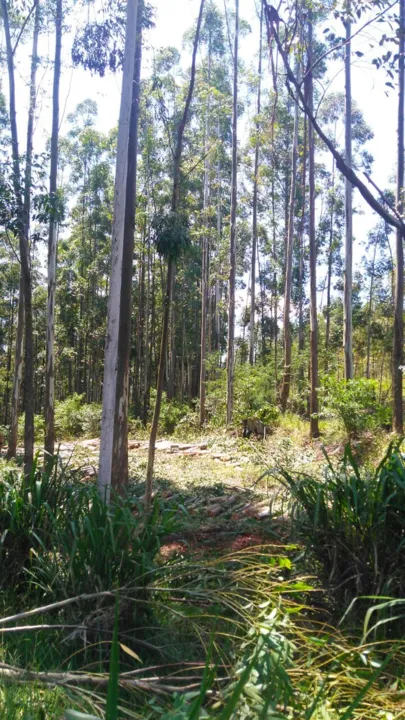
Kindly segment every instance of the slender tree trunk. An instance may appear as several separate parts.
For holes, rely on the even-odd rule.
[[[294,246],[294,228],[295,206],[296,183],[297,167],[298,145],[298,125],[299,121],[298,104],[296,102],[295,107],[292,156],[291,179],[288,218],[285,282],[284,305],[284,320],[283,324],[284,342],[284,373],[280,399],[283,412],[285,412],[290,391],[291,376],[292,342],[290,317],[291,303],[292,281],[293,248]]]
[[[317,260],[315,228],[315,155],[314,130],[310,122],[308,128],[309,174],[309,232],[310,266],[310,356],[311,360],[310,387],[310,437],[315,438],[319,437],[318,415],[318,336],[316,268]],[[307,102],[312,114],[313,106],[313,77],[311,68],[313,63],[313,36],[312,11],[308,12],[308,69],[305,84]]]
[[[209,145],[210,116],[211,102],[210,90],[211,76],[211,34],[209,34],[208,51],[208,82],[209,92],[206,112],[205,125],[205,145],[204,150],[205,156],[204,179],[204,195],[203,199],[204,231],[202,241],[202,270],[201,293],[201,343],[200,366],[200,403],[199,422],[201,428],[204,425],[205,417],[206,375],[207,328],[208,311],[209,269],[209,209],[210,199],[209,194],[210,184],[209,180],[210,170],[210,162],[208,149]]]
[[[21,271],[20,275],[18,313],[15,350],[14,371],[11,410],[11,415],[7,454],[7,460],[16,456],[18,433],[18,421],[21,385],[23,369],[23,350],[24,328],[24,298],[23,275]]]
[[[155,446],[158,428],[162,398],[168,337],[169,332],[170,304],[172,292],[175,261],[170,255],[168,259],[166,290],[164,296],[164,312],[161,341],[159,365],[156,393],[156,399],[151,429],[145,490],[145,508],[148,512],[151,505],[153,481],[153,473],[155,453]],[[176,147],[174,155],[173,184],[171,211],[176,214],[179,208],[180,194],[180,178],[184,131],[187,123],[194,88],[196,69],[196,61],[205,0],[201,0],[196,32],[194,40],[191,71],[189,87],[182,118],[178,129]]]
[[[16,110],[14,60],[8,13],[7,0],[1,0],[2,13],[5,32],[7,62],[9,82],[9,106],[13,167],[13,182],[16,201],[19,212],[19,224],[18,235],[24,294],[25,335],[24,370],[24,401],[25,419],[24,442],[24,474],[30,474],[33,466],[34,440],[34,407],[33,336],[32,313],[32,283],[30,262],[29,237],[31,177],[33,128],[36,100],[36,77],[37,55],[36,51],[39,28],[38,6],[36,9],[34,30],[33,55],[31,66],[30,99],[28,118],[27,141],[27,152],[25,174],[25,187],[24,198],[22,192]]]
[[[219,263],[217,259],[217,269],[215,283],[215,348],[218,352],[220,349],[220,335],[221,331],[220,314],[220,307],[221,293],[219,275]],[[221,193],[220,170],[220,164],[218,161],[217,172],[217,182],[218,186],[217,193],[217,257],[219,256],[219,252],[222,236],[221,207]],[[218,125],[218,139],[220,139],[220,133],[219,122]]]
[[[175,295],[176,273],[176,264],[174,263],[173,267],[171,287],[170,306],[169,329],[170,334],[168,352],[167,375],[167,399],[170,400],[174,399],[175,395],[176,356],[176,309],[174,299]]]
[[[344,301],[344,363],[346,380],[352,379],[353,375],[352,304],[352,272],[353,238],[352,183],[346,178],[345,183],[345,214],[346,222],[345,245]],[[352,108],[351,85],[351,30],[352,26],[350,17],[351,9],[351,0],[346,1],[346,11],[347,15],[345,23],[346,32],[345,55],[345,160],[348,167],[352,168]]]
[[[55,400],[55,355],[54,350],[55,328],[55,301],[56,279],[56,262],[58,223],[56,215],[57,203],[57,182],[59,135],[59,92],[61,69],[62,21],[62,0],[56,0],[55,33],[55,51],[53,89],[53,103],[51,148],[50,191],[52,214],[50,221],[48,249],[48,293],[47,316],[46,359],[45,390],[45,452],[53,457],[55,444],[54,410]]]
[[[274,173],[273,172],[271,185],[272,187],[272,249],[273,271],[274,317],[274,365],[275,383],[276,389],[278,384],[278,285],[277,262],[276,224],[275,193]]]
[[[120,115],[118,134],[114,208],[114,221],[112,241],[110,290],[108,310],[105,358],[99,473],[98,483],[101,494],[109,502],[111,486],[115,492],[123,491],[127,482],[127,462],[128,456],[127,435],[128,383],[131,317],[133,248],[134,241],[137,125],[139,94],[139,83],[135,83],[136,64],[138,0],[128,0]]]
[[[335,189],[335,162],[332,158],[332,181],[331,185],[332,195],[331,201],[329,223],[330,221],[329,238],[328,260],[327,265],[327,289],[326,312],[326,322],[325,345],[325,370],[328,371],[329,357],[328,357],[330,338],[330,317],[331,295],[332,266],[333,250],[334,219],[335,199],[334,193]]]
[[[226,416],[227,424],[232,423],[233,413],[234,380],[235,342],[235,296],[236,274],[236,223],[237,201],[237,123],[238,101],[238,60],[239,38],[239,0],[235,0],[235,23],[234,56],[233,99],[232,138],[232,165],[231,198],[230,237],[230,264],[229,287],[228,326],[227,371],[227,383]]]
[[[258,191],[260,151],[260,142],[259,138],[260,126],[261,100],[262,51],[263,17],[263,2],[261,2],[259,54],[258,75],[257,110],[257,117],[255,125],[256,132],[253,189],[253,213],[252,236],[251,273],[250,331],[249,338],[249,359],[250,365],[254,366],[255,332],[256,291],[256,267],[257,245],[257,221]]]
[[[375,242],[372,263],[370,278],[369,302],[368,305],[367,332],[367,343],[366,366],[366,377],[370,379],[370,367],[371,345],[371,334],[372,316],[373,294],[374,287],[375,267],[377,248],[377,242]]]
[[[397,229],[396,236],[396,262],[395,285],[394,330],[393,361],[393,403],[394,407],[393,418],[393,428],[399,435],[403,433],[403,340],[403,314],[404,292],[404,262],[403,245],[404,235],[402,230]],[[404,191],[404,107],[405,81],[405,61],[404,57],[405,47],[405,0],[399,0],[399,15],[400,19],[399,28],[398,71],[398,141],[397,174],[397,211],[402,214],[404,209],[403,195]]]

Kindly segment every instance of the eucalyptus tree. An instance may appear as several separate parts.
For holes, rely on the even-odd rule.
[[[264,8],[263,1],[261,0],[260,5],[259,46],[258,74],[257,87],[257,112],[255,126],[256,132],[253,183],[252,216],[252,241],[251,264],[251,287],[250,310],[249,347],[249,362],[253,366],[255,357],[255,325],[256,303],[256,271],[258,224],[258,200],[259,178],[260,148],[260,125],[261,103],[262,73],[262,62],[263,18]]]
[[[232,127],[232,168],[231,191],[230,234],[229,263],[230,267],[229,274],[228,327],[227,362],[227,381],[226,414],[227,425],[231,423],[233,418],[234,384],[235,342],[235,299],[236,277],[236,249],[237,231],[236,227],[237,207],[237,185],[238,163],[238,139],[237,135],[238,123],[238,68],[239,46],[239,0],[235,0],[235,21],[233,55],[233,104]]]
[[[404,256],[403,245],[405,234],[405,227],[396,227],[395,299],[394,316],[393,374],[393,401],[394,405],[393,420],[393,427],[396,432],[402,434],[403,430],[403,316],[404,290]],[[397,147],[397,183],[396,204],[397,212],[403,217],[404,207],[403,195],[404,191],[404,165],[405,161],[404,146],[405,80],[405,0],[399,0],[398,49],[398,124]]]
[[[131,150],[129,143],[131,132],[131,115],[133,101],[137,30],[138,0],[129,0],[127,7],[126,32],[120,114],[118,132],[113,226],[111,260],[111,271],[105,354],[103,389],[103,408],[101,434],[98,483],[100,491],[107,501],[109,500],[111,488],[118,489],[121,483],[126,482],[126,478],[120,478],[115,475],[115,462],[127,454],[127,447],[124,448],[119,433],[120,424],[127,412],[128,390],[125,384],[125,366],[128,359],[119,357],[120,337],[122,330],[122,313],[126,311],[121,302],[125,274],[124,263],[126,257],[125,238],[126,203],[128,175],[128,161]]]
[[[1,5],[5,35],[9,88],[9,114],[11,137],[12,165],[12,177],[17,215],[15,231],[18,236],[22,279],[20,287],[23,292],[24,304],[24,402],[25,418],[24,441],[24,470],[27,475],[32,470],[34,450],[34,399],[32,391],[34,378],[32,296],[32,280],[30,258],[30,219],[33,130],[36,101],[36,72],[38,60],[37,54],[39,27],[39,6],[36,4],[33,37],[33,49],[31,63],[30,92],[27,132],[27,145],[24,182],[21,170],[18,134],[15,77],[15,54],[22,33],[19,33],[13,47],[7,0],[2,0]],[[16,372],[13,395],[13,414],[12,427],[16,428],[19,386],[20,355],[16,363]],[[20,328],[22,323],[22,308],[19,314]],[[17,341],[22,340],[21,334]]]
[[[58,206],[57,183],[59,142],[59,92],[61,72],[62,32],[63,9],[61,0],[56,0],[55,11],[55,45],[52,114],[51,152],[50,167],[50,185],[49,194],[51,207],[48,246],[48,293],[47,316],[46,358],[45,393],[45,452],[53,457],[55,445],[54,410],[55,402],[55,354],[54,350],[55,338],[55,298],[56,276],[57,239],[58,227]]]
[[[185,220],[180,211],[181,167],[184,134],[186,127],[193,94],[195,80],[197,56],[204,6],[204,0],[200,0],[200,7],[194,41],[189,85],[182,116],[178,125],[176,143],[173,156],[173,186],[170,212],[166,215],[156,218],[155,231],[158,252],[167,259],[167,273],[161,341],[155,405],[150,435],[145,494],[145,505],[147,509],[150,507],[152,496],[153,472],[155,453],[155,447],[162,400],[167,345],[169,330],[170,308],[172,296],[175,262],[188,242],[188,235]]]

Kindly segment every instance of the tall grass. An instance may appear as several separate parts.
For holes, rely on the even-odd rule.
[[[360,595],[388,595],[402,598],[405,594],[405,465],[400,449],[400,444],[390,445],[382,461],[374,471],[359,468],[348,445],[345,451],[343,461],[335,468],[327,457],[322,479],[303,474],[292,474],[282,470],[281,479],[291,494],[291,513],[294,525],[306,540],[308,550],[320,561],[324,580],[330,586],[333,597],[347,604]]]

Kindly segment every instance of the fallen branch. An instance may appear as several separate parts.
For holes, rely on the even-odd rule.
[[[109,681],[109,674],[92,674],[69,672],[38,672],[27,670],[13,666],[4,663],[0,663],[0,679],[5,682],[32,682],[57,686],[73,686],[88,685],[100,688],[107,688]],[[201,682],[193,682],[182,686],[177,685],[165,684],[165,678],[161,678],[156,677],[149,679],[134,679],[125,675],[119,675],[118,681],[121,686],[127,688],[138,689],[162,694],[183,693],[200,688]]]

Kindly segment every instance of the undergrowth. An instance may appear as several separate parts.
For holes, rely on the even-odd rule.
[[[31,476],[25,480],[17,469],[4,471],[0,481],[1,575],[0,716],[7,718],[83,718],[82,712],[97,718],[138,718],[170,720],[276,718],[287,720],[392,720],[405,714],[404,690],[405,646],[393,624],[389,634],[369,633],[361,643],[361,634],[340,630],[326,591],[317,578],[302,574],[305,545],[276,542],[238,549],[224,546],[209,553],[181,549],[173,557],[160,552],[166,536],[184,526],[184,510],[157,498],[151,517],[145,518],[141,502],[130,494],[106,507],[91,484],[83,484],[74,473],[57,462],[46,474],[37,463]],[[402,515],[405,469],[398,446],[392,446],[377,471],[372,474],[358,468],[349,450],[337,470],[328,463],[323,480],[282,475],[293,499],[292,518],[311,552],[330,577],[330,589],[340,594],[340,608],[349,608],[348,600],[363,592],[402,594]],[[351,582],[349,570],[356,568],[356,578]]]

